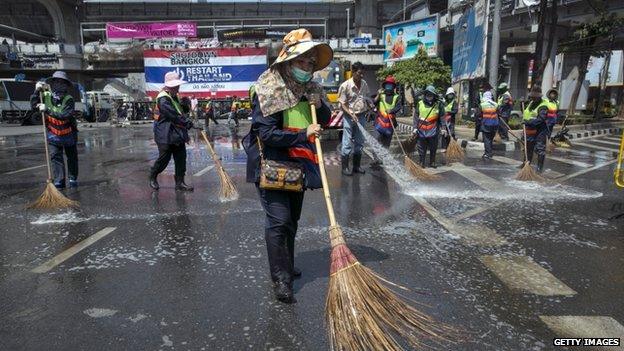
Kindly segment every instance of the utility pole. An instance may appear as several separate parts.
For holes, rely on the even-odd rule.
[[[495,2],[492,24],[492,38],[491,42],[489,60],[490,64],[489,71],[489,82],[494,89],[497,85],[499,60],[500,42],[500,20],[501,4],[501,0],[494,0]]]
[[[351,8],[347,7],[346,12],[347,12],[346,29],[346,36],[348,42],[350,38],[350,9]]]
[[[403,0],[403,21],[406,21],[406,12],[407,0]]]

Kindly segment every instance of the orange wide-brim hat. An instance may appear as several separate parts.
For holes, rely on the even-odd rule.
[[[312,41],[312,36],[308,30],[304,29],[296,29],[286,35],[283,40],[284,45],[279,55],[273,64],[274,65],[289,61],[315,48],[316,50],[317,58],[314,70],[318,71],[328,66],[333,58],[333,51],[329,45],[325,43]]]

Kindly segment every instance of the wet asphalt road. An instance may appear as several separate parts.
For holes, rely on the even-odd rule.
[[[0,229],[0,350],[329,350],[323,324],[324,299],[327,290],[329,258],[326,211],[321,191],[307,192],[297,240],[296,265],[303,270],[303,277],[294,284],[298,303],[289,306],[274,302],[268,274],[263,229],[263,214],[253,185],[244,183],[245,154],[239,142],[248,127],[245,123],[237,133],[222,125],[212,130],[217,149],[241,193],[239,201],[219,203],[217,175],[203,145],[192,143],[188,148],[188,180],[197,189],[192,194],[173,191],[173,162],[159,179],[162,189],[153,193],[147,186],[147,172],[157,154],[149,126],[86,130],[80,134],[80,188],[64,191],[82,204],[80,210],[47,213],[23,210],[23,206],[38,197],[46,176],[39,134],[0,138],[0,210],[4,224]],[[585,146],[556,151],[553,156],[577,162],[546,161],[553,181],[543,186],[512,181],[521,152],[496,152],[505,159],[484,163],[477,154],[469,154],[464,164],[439,169],[444,180],[429,185],[412,181],[388,158],[384,169],[369,169],[365,176],[340,177],[336,142],[326,142],[326,160],[338,221],[343,227],[350,247],[363,263],[390,280],[412,289],[404,295],[425,304],[422,308],[437,319],[465,330],[465,338],[447,350],[562,350],[551,345],[553,336],[565,336],[547,318],[561,316],[593,316],[615,321],[615,332],[624,322],[624,242],[624,219],[609,219],[624,211],[624,191],[613,186],[613,152]],[[614,139],[598,138],[582,142],[616,150]],[[58,265],[44,266],[51,258],[61,254],[65,260]],[[75,247],[95,237],[100,238],[78,252]]]

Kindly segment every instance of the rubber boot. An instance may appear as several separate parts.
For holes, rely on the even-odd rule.
[[[149,182],[149,186],[154,190],[159,190],[159,184],[157,181],[157,175],[152,173],[153,174],[150,174]]]
[[[543,173],[544,167],[545,155],[538,155],[538,159],[537,172],[539,173]]]
[[[430,160],[429,167],[434,168],[434,169],[437,168],[437,165],[435,161],[435,154],[431,153],[433,154],[430,154]]]
[[[360,166],[361,164],[362,154],[354,154],[353,157],[353,173],[365,174],[365,172]]]
[[[423,155],[419,155],[419,165],[423,168],[427,167],[426,166],[425,162],[426,160],[426,154],[421,154]]]
[[[184,181],[184,177],[175,177],[176,187],[175,185],[175,190],[180,191],[193,191],[194,189],[192,186],[188,186]]]
[[[341,156],[342,174],[346,176],[352,176],[353,174],[349,168],[349,156],[343,156],[345,155]]]

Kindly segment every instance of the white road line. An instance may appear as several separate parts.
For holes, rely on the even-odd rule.
[[[29,144],[25,145],[21,145],[8,147],[0,147],[0,150],[10,150],[22,148],[29,147],[36,145],[37,144]]]
[[[540,316],[540,319],[555,333],[557,337],[580,338],[620,338],[621,341],[624,340],[624,327],[612,317],[604,316]],[[620,347],[597,347],[593,350],[624,350],[624,345],[620,344]]]
[[[620,143],[618,142],[610,141],[606,140],[594,139],[593,142],[604,144],[611,145],[619,147],[620,145]]]
[[[53,258],[41,265],[31,270],[31,272],[36,273],[45,273],[49,271],[63,262],[70,258],[77,253],[88,247],[112,232],[117,228],[115,227],[107,227],[103,229],[85,239],[69,248]]]
[[[536,263],[529,256],[482,256],[478,259],[485,265],[510,289],[543,296],[552,296],[563,295],[568,296],[575,295],[576,292],[559,280],[548,271]]]
[[[585,151],[578,150],[567,148],[562,148],[564,147],[560,148],[557,148],[557,150],[575,154],[586,157],[590,156],[592,157],[599,158],[607,160],[609,160],[613,158],[612,156],[605,156],[598,154],[597,154],[592,151],[587,150]]]
[[[132,148],[133,147],[135,146],[133,145],[129,145],[124,147],[118,148],[115,150],[120,151]]]
[[[584,168],[588,168],[592,166],[591,164],[585,162],[568,159],[550,155],[546,155],[546,160],[553,160],[564,163]]]
[[[18,173],[23,172],[40,168],[45,167],[47,166],[44,164],[42,165],[41,165],[25,168],[8,172],[4,173],[4,175],[9,175]]]
[[[517,166],[523,163],[522,161],[517,160],[502,156],[493,156],[493,159],[502,163],[508,164],[510,165]]]
[[[479,186],[486,190],[492,190],[497,189],[502,187],[501,182],[482,173],[476,170],[459,163],[453,165],[453,171],[457,173]]]
[[[586,169],[573,173],[561,178],[557,179],[558,182],[562,182],[566,181],[575,177],[589,172],[603,167],[614,163],[618,160],[617,159],[613,159],[613,160],[608,161]]]
[[[615,136],[611,136],[613,137],[605,137],[604,139],[612,141],[616,141],[619,142],[621,141],[621,137]]]
[[[620,151],[617,149],[610,148],[601,146],[584,143],[577,142],[573,144],[575,145],[573,146],[581,146],[590,148],[604,151],[608,151],[616,153]]]
[[[215,167],[214,163],[213,165],[210,165],[199,171],[192,176],[197,177],[201,176],[209,171]]]
[[[467,211],[453,217],[453,220],[457,222],[472,217],[481,213],[487,211],[500,205],[500,203],[496,202],[483,206],[477,207],[473,209]]]

